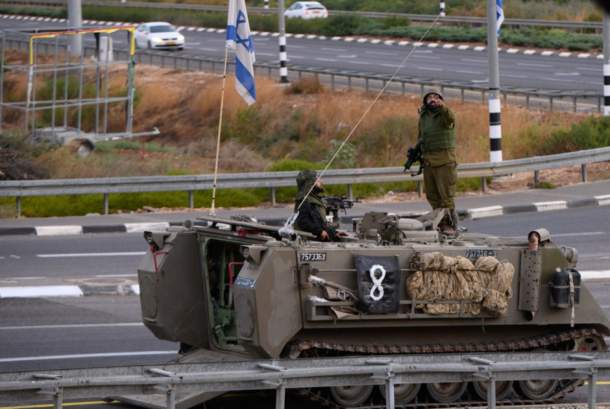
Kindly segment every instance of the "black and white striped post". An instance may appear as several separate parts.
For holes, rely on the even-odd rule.
[[[279,36],[279,51],[280,73],[280,83],[288,83],[287,55],[286,40],[285,20],[284,11],[284,0],[278,0]]]
[[[608,16],[608,12],[604,12],[604,116],[610,116],[610,17]]]
[[[496,0],[488,0],[488,26],[487,47],[489,63],[489,91],[488,95],[489,113],[490,160],[492,162],[498,162],[502,161],[502,151],[501,140],[502,136],[501,121],[501,110],[498,53],[497,43],[496,12]]]
[[[440,12],[439,10],[440,17],[445,17],[446,15],[446,9],[445,11],[446,5],[444,0],[441,0],[440,3]]]
[[[269,9],[269,0],[264,0],[264,9]]]

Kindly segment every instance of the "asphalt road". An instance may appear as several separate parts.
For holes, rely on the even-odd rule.
[[[595,58],[584,58],[500,53],[501,86],[509,87],[555,90],[592,91],[601,91],[603,84],[602,61]],[[317,68],[326,68],[372,74],[389,74],[394,72],[411,50],[410,46],[389,45],[300,38],[289,38],[287,45],[289,64]],[[466,50],[422,47],[414,51],[398,75],[425,80],[448,80],[466,84],[486,86],[488,80],[487,55],[485,51]],[[182,31],[187,41],[182,55],[224,58],[224,33]],[[278,47],[277,38],[257,35],[254,40],[258,62],[278,63]],[[0,29],[23,29],[44,26],[62,27],[62,23],[38,22],[0,19]],[[126,39],[124,35],[115,37],[115,48],[126,48]]]

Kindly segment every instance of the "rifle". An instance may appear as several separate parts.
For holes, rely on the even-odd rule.
[[[412,176],[418,175],[422,173],[424,168],[422,160],[422,153],[421,146],[422,145],[418,144],[413,147],[408,148],[407,153],[407,159],[404,165],[404,174],[412,167],[415,162],[419,162],[419,168],[417,172],[411,172]]]
[[[338,224],[339,220],[338,215],[340,208],[347,214],[347,210],[353,207],[354,203],[358,202],[360,200],[356,199],[352,200],[345,197],[326,196],[322,198],[322,200],[326,209],[332,216],[334,223]]]

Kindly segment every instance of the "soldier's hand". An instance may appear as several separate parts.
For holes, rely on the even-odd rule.
[[[325,241],[328,241],[329,239],[329,235],[327,231],[325,230],[324,229],[320,235],[321,239]]]

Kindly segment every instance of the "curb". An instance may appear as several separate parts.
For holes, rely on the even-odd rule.
[[[70,225],[0,228],[0,236],[21,235],[48,236],[77,235],[103,233],[135,233],[153,230],[164,230],[171,226],[181,226],[184,222],[149,222],[145,223],[128,223],[113,225]],[[507,206],[500,205],[458,210],[459,215],[467,219],[474,220],[484,218],[527,212],[541,212],[574,208],[597,206],[610,206],[610,195],[603,195],[590,198],[577,199],[569,201],[562,200]],[[261,219],[268,224],[275,225],[282,225],[285,219]],[[351,223],[355,216],[341,217],[343,223]]]
[[[591,198],[577,199],[569,201],[562,200],[558,201],[536,202],[529,204],[506,206],[493,206],[470,209],[466,210],[466,218],[473,220],[478,219],[525,212],[541,212],[593,206],[606,206],[610,205],[610,195],[605,195],[601,196],[595,196]]]
[[[478,45],[445,43],[439,42],[424,42],[405,40],[382,40],[377,38],[344,36],[329,37],[321,35],[287,33],[285,38],[308,39],[315,39],[323,41],[337,41],[361,43],[368,43],[377,45],[394,46],[412,46],[416,48],[434,48],[468,50],[473,50],[479,52],[485,52],[487,47]],[[573,57],[571,58],[585,59],[591,58],[603,60],[603,54],[587,52],[569,52],[553,50],[526,49],[511,47],[498,47],[498,52],[514,55],[515,54],[520,54],[528,56],[557,56],[563,58]],[[12,20],[34,21],[45,22],[65,22],[67,19],[46,17],[16,15],[14,14],[0,14],[0,18]],[[190,26],[178,26],[177,31],[198,32],[225,33],[227,29]],[[83,20],[83,24],[91,24],[101,26],[128,26],[137,25],[137,23],[104,21],[92,20]],[[251,34],[263,37],[278,37],[280,33],[274,32],[266,32],[252,31]]]

